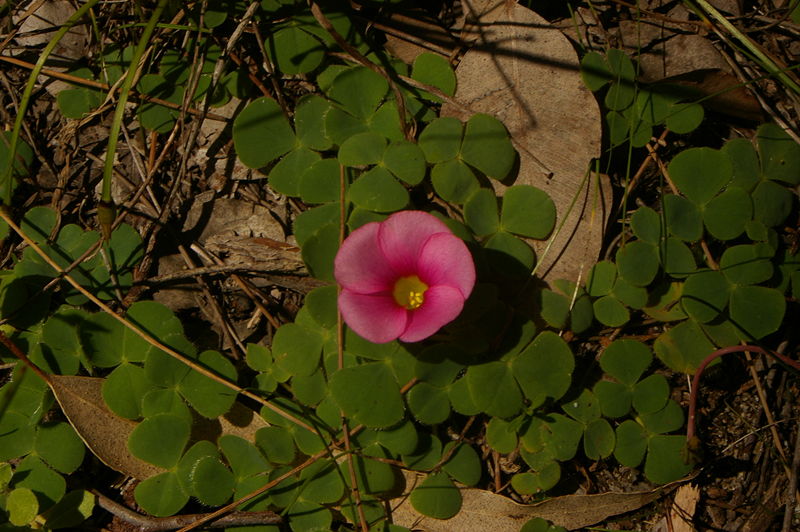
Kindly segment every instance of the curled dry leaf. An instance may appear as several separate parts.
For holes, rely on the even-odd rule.
[[[480,112],[494,115],[505,124],[520,155],[520,167],[516,179],[503,185],[492,182],[498,194],[502,194],[506,185],[519,184],[533,185],[547,192],[555,203],[557,211],[556,231],[550,248],[545,255],[546,241],[529,241],[536,251],[540,262],[537,273],[547,281],[562,278],[577,280],[589,270],[598,258],[611,200],[610,185],[606,177],[588,173],[592,159],[599,155],[602,128],[599,108],[594,97],[581,81],[577,55],[566,37],[539,15],[509,0],[469,0],[464,3],[471,16],[463,31],[476,42],[464,56],[456,69],[458,85],[454,100],[461,105],[443,104],[441,115],[467,120],[472,113]]]
[[[444,532],[480,530],[484,532],[517,532],[529,519],[542,518],[571,530],[587,527],[613,517],[641,508],[690,479],[686,478],[652,490],[626,493],[609,493],[586,495],[570,495],[555,497],[533,505],[521,505],[501,495],[487,491],[469,488],[462,490],[463,501],[461,510],[453,519],[439,520],[423,516],[412,507],[408,497],[393,501],[393,519],[395,524],[426,532]],[[418,483],[418,473],[404,471],[407,486],[413,486]]]
[[[115,470],[138,479],[143,480],[165,470],[136,458],[128,451],[127,442],[129,436],[136,426],[137,422],[120,417],[109,410],[102,397],[102,385],[105,379],[92,377],[51,375],[49,384],[62,410],[78,434],[92,452],[104,463]],[[221,434],[232,434],[254,442],[256,430],[269,425],[260,416],[240,403],[235,403],[230,411],[224,415],[212,420],[197,417],[192,428],[192,440],[208,439],[215,441]]]

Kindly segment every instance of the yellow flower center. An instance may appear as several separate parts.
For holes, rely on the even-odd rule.
[[[403,277],[397,280],[393,289],[393,296],[397,304],[409,310],[413,310],[418,308],[424,303],[424,294],[428,287],[425,283],[420,280],[418,276],[412,275],[413,276]]]

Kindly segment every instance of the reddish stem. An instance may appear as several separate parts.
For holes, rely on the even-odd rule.
[[[697,398],[700,380],[705,369],[713,360],[729,353],[746,352],[755,352],[774,357],[782,362],[799,371],[800,371],[800,362],[794,360],[779,352],[769,350],[753,345],[740,345],[722,348],[715,351],[705,358],[698,368],[693,376],[689,401],[689,407],[687,427],[687,442],[691,443],[695,435]]]

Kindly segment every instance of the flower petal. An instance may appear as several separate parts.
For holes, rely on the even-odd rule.
[[[382,295],[371,295],[354,293],[348,290],[342,290],[339,296],[338,303],[345,323],[359,335],[374,343],[385,343],[397,339],[406,328],[408,320],[408,311],[397,305],[390,294]]]
[[[468,297],[474,287],[476,276],[474,262],[472,256],[464,242],[452,233],[446,234],[437,234],[430,237],[422,248],[417,264],[419,278],[429,286],[446,285],[459,289],[464,299]]]
[[[402,211],[392,215],[380,224],[377,239],[383,254],[400,277],[416,273],[417,261],[421,250],[428,238],[435,234],[442,233],[452,234],[450,230],[444,223],[434,216],[428,213],[420,211]]]
[[[421,307],[409,313],[411,319],[408,325],[399,337],[402,342],[415,342],[423,340],[436,332],[443,326],[450,322],[458,316],[463,308],[465,299],[460,290],[450,286],[442,285],[429,288],[425,293],[425,301]]]
[[[344,288],[356,293],[369,294],[391,290],[395,281],[398,277],[380,250],[378,240],[379,223],[373,222],[364,225],[352,232],[343,242],[334,260],[334,275],[338,283]]]

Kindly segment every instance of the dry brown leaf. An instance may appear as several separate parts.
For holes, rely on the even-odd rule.
[[[692,524],[692,520],[694,516],[696,507],[700,497],[700,492],[699,487],[689,484],[685,484],[677,489],[670,511],[670,516],[673,532],[693,532],[694,528]]]
[[[120,417],[109,410],[103,400],[101,391],[103,378],[52,375],[50,385],[62,410],[78,434],[88,447],[100,460],[113,469],[139,479],[144,479],[159,473],[164,470],[130,455],[127,446],[128,437],[136,426],[136,422]]]
[[[430,532],[476,531],[487,532],[517,532],[528,520],[539,517],[571,530],[589,526],[603,521],[608,518],[635,510],[648,504],[687,480],[683,479],[652,490],[627,493],[609,493],[589,495],[570,495],[552,498],[537,504],[529,505],[519,504],[503,496],[487,491],[469,488],[462,491],[463,501],[461,511],[454,517],[447,520],[439,520],[423,516],[414,510],[408,498],[402,499],[393,511],[394,523],[415,530]],[[417,474],[405,471],[408,486],[414,485]]]
[[[598,258],[611,200],[610,184],[605,176],[586,178],[591,160],[599,155],[602,127],[599,107],[593,95],[581,82],[577,55],[566,37],[540,16],[510,0],[468,0],[463,3],[477,16],[463,30],[475,40],[475,46],[465,54],[456,70],[458,83],[455,100],[464,107],[444,104],[440,114],[466,120],[474,112],[488,113],[500,119],[508,128],[520,156],[519,174],[511,184],[529,184],[545,190],[557,205],[557,226],[566,220],[563,227],[553,238],[551,249],[543,256],[547,242],[531,240],[541,263],[536,273],[547,281],[562,278],[576,280],[585,275]],[[493,183],[498,194],[503,194],[504,186]]]
[[[51,375],[49,384],[62,410],[78,434],[92,452],[104,463],[115,470],[141,480],[165,471],[163,469],[138,459],[129,453],[127,446],[128,437],[138,423],[121,417],[109,411],[102,397],[102,385],[105,379],[92,377]],[[192,428],[192,439],[196,441],[202,439],[210,439],[214,441],[222,434],[232,434],[254,442],[256,430],[269,425],[260,416],[237,401],[228,413],[215,419],[196,418]]]

